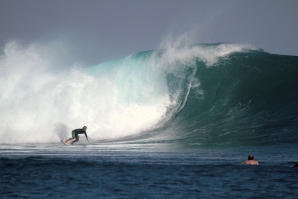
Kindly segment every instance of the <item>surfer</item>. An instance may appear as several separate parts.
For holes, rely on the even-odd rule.
[[[251,153],[248,157],[248,160],[242,163],[243,164],[254,165],[258,165],[259,164],[257,160],[256,162],[254,159],[254,157]]]
[[[86,131],[87,127],[85,126],[81,129],[76,129],[72,131],[72,137],[64,141],[67,145],[68,144],[67,142],[73,139],[76,139],[70,143],[73,144],[75,142],[79,141],[79,135],[77,134],[85,134],[85,136],[88,142],[89,142],[88,137],[86,133]]]

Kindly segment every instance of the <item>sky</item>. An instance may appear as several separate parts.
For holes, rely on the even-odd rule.
[[[25,46],[36,44],[50,45],[56,42],[63,43],[75,59],[87,65],[94,65],[112,59],[119,58],[142,51],[161,48],[166,41],[174,42],[182,37],[187,38],[184,45],[192,44],[229,42],[233,43],[250,44],[263,49],[269,53],[298,56],[298,0],[251,0],[247,1],[241,0],[49,0],[0,0],[0,41],[1,55],[5,46],[8,42],[15,41]]]

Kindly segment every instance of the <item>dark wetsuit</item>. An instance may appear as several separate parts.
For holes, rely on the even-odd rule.
[[[76,129],[72,131],[72,137],[75,137],[78,141],[79,139],[78,133],[79,134],[85,134],[87,141],[88,139],[88,138],[85,130],[81,129]]]

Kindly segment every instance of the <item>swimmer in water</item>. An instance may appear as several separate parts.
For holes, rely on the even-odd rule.
[[[248,157],[248,158],[249,159],[241,164],[252,165],[258,165],[259,164],[257,160],[256,162],[254,159],[254,157],[251,153]]]

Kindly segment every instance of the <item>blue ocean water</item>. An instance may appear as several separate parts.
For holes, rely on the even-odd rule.
[[[247,45],[219,43],[220,44],[204,44],[140,52],[123,58],[84,68],[79,67],[68,70],[51,71],[51,60],[46,59],[31,47],[27,49],[17,48],[13,45],[7,45],[0,61],[1,71],[1,89],[0,192],[1,198],[95,198],[234,198],[238,197],[285,198],[297,198],[297,167],[293,167],[298,160],[297,132],[298,114],[298,57],[271,54]],[[60,141],[71,136],[70,131],[84,125],[88,126],[87,132],[90,142],[81,137],[79,142],[71,146],[62,145]],[[260,164],[256,166],[240,165],[252,153]]]
[[[297,167],[293,167],[293,159],[297,158],[297,147],[292,145],[285,148],[281,146],[263,147],[209,148],[201,148],[197,150],[178,150],[162,144],[154,144],[146,146],[136,144],[114,143],[101,143],[103,144],[67,146],[55,144],[23,145],[13,146],[9,145],[1,146],[0,169],[1,178],[0,188],[1,198],[38,198],[42,197],[49,198],[136,198],[180,198],[184,197],[191,198],[232,198],[241,197],[250,198],[254,197],[269,198],[297,198]],[[250,166],[241,164],[252,151],[256,159],[261,165]]]

